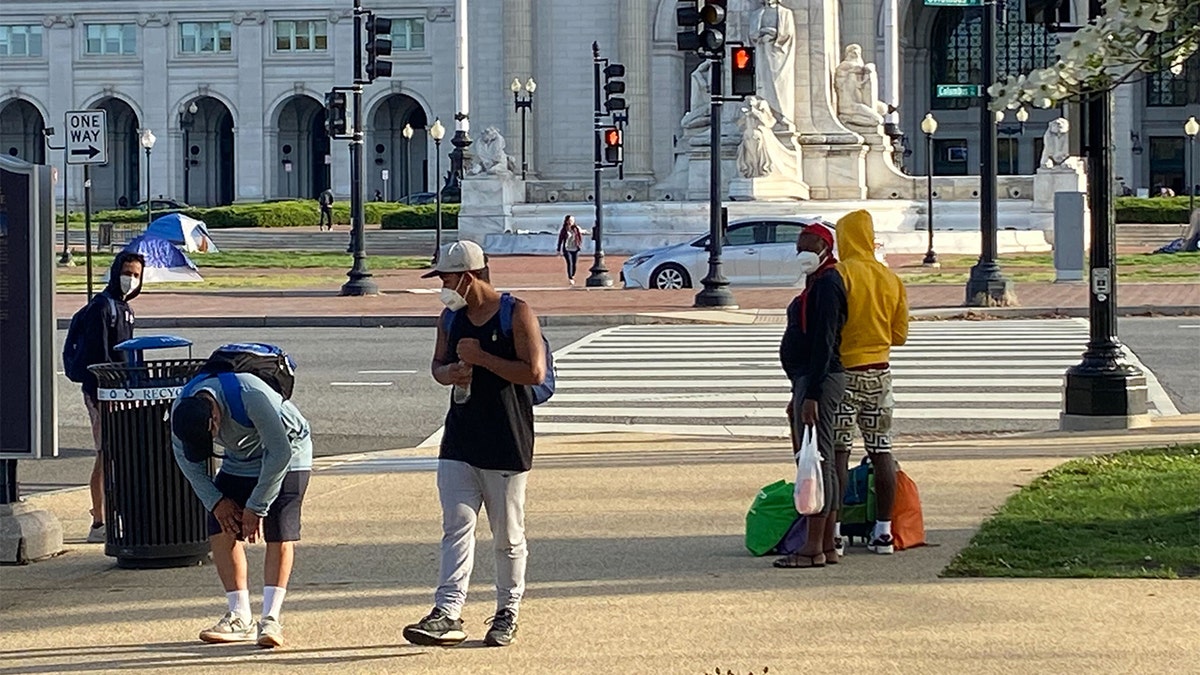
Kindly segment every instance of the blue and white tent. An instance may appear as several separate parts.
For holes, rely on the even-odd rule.
[[[218,249],[211,237],[204,222],[179,213],[172,213],[157,218],[145,229],[145,234],[161,238],[182,247],[185,251],[190,252],[217,253]]]
[[[123,250],[137,253],[143,256],[145,263],[142,279],[143,283],[172,282],[199,282],[203,280],[194,263],[178,248],[171,242],[163,238],[145,234],[132,239]]]

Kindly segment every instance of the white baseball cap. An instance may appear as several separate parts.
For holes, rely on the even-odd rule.
[[[466,240],[452,242],[441,247],[436,264],[432,270],[421,277],[428,278],[450,273],[459,273],[482,270],[488,265],[482,248],[473,241]]]

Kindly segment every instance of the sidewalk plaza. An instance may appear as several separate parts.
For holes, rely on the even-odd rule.
[[[374,273],[382,295],[366,297],[338,297],[338,286],[316,284],[312,287],[286,290],[162,290],[151,287],[136,302],[140,328],[192,322],[198,325],[256,325],[321,326],[354,322],[366,326],[418,322],[431,327],[440,309],[436,282],[420,279],[423,269]],[[666,290],[621,290],[618,277],[623,258],[610,255],[606,263],[614,282],[613,288],[586,288],[580,278],[575,288],[567,286],[561,258],[545,256],[498,256],[491,259],[492,277],[500,290],[512,290],[551,321],[570,316],[609,316],[609,322],[626,321],[637,315],[655,315],[656,319],[686,319],[685,312],[697,320],[741,322],[754,321],[730,312],[690,313],[698,289]],[[1200,311],[1200,283],[1121,282],[1117,299],[1123,311],[1174,312]],[[1015,284],[1020,314],[1032,315],[1070,312],[1086,316],[1089,289],[1082,283],[1029,282]],[[963,284],[911,284],[906,284],[909,306],[917,315],[926,310],[962,309],[965,293]],[[740,309],[779,315],[798,291],[791,287],[731,287]],[[81,293],[59,293],[56,304],[60,319],[67,319],[84,300]],[[592,260],[580,257],[580,277],[584,276]],[[906,264],[902,256],[892,256],[893,265]]]
[[[405,644],[400,628],[428,609],[441,525],[428,447],[337,458],[316,467],[306,500],[304,534],[284,614],[290,644],[270,653],[249,645],[203,645],[194,636],[221,608],[208,567],[136,571],[117,569],[100,547],[69,539],[66,554],[40,563],[0,570],[0,674],[115,672],[603,673],[802,672],[1007,673],[1048,672],[1187,673],[1200,655],[1200,587],[1193,581],[1122,580],[942,579],[939,575],[986,517],[1020,486],[1070,457],[1137,447],[1200,442],[1200,415],[1158,418],[1149,429],[1087,434],[1052,433],[918,443],[898,439],[895,456],[920,487],[930,546],[878,557],[853,546],[841,565],[817,570],[774,570],[770,557],[752,558],[743,547],[744,515],[758,488],[792,472],[787,442],[614,434],[552,437],[539,440],[526,511],[531,561],[520,639],[511,649],[479,649],[493,601],[490,537],[482,522],[474,583],[463,616],[469,641],[450,650]],[[30,498],[34,506],[54,512],[68,532],[86,532],[87,492],[79,488]],[[252,545],[251,570],[261,565],[263,546]]]

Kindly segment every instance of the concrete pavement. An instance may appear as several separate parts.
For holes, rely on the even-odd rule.
[[[1014,490],[1068,457],[1129,447],[1200,441],[1200,415],[1158,420],[1150,429],[1101,434],[1053,434],[931,443],[899,449],[897,455],[921,488],[930,545],[887,558],[852,549],[843,564],[819,570],[775,570],[767,558],[752,558],[742,548],[743,516],[758,487],[789,474],[789,452],[777,443],[619,435],[542,440],[529,491],[530,581],[517,645],[503,650],[477,648],[492,608],[493,567],[486,532],[482,531],[474,585],[464,617],[471,641],[456,649],[418,648],[404,643],[399,631],[430,608],[440,531],[433,473],[410,461],[425,450],[393,451],[315,473],[306,505],[305,537],[283,614],[288,645],[271,653],[244,646],[202,646],[194,637],[225,610],[212,567],[151,571],[117,570],[96,545],[83,545],[85,490],[38,496],[33,502],[56,513],[73,537],[65,556],[0,573],[0,674],[40,672],[103,672],[113,670],[218,672],[250,667],[259,672],[598,673],[805,672],[1010,673],[1075,671],[1181,673],[1200,656],[1195,622],[1200,589],[1193,581],[943,579],[940,573],[982,521]],[[260,569],[262,545],[252,547],[252,569]],[[252,583],[257,609],[260,583]]]

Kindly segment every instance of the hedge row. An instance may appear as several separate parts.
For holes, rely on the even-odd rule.
[[[241,204],[208,208],[196,207],[185,209],[181,213],[203,221],[212,229],[230,228],[285,227],[317,226],[320,222],[320,211],[316,200],[295,200],[250,204]],[[423,213],[428,209],[432,214],[433,206],[413,206],[383,202],[367,202],[364,206],[366,224],[380,224],[389,214],[408,215],[412,212]],[[120,223],[143,223],[146,217],[144,210],[103,210],[93,215],[93,220]],[[348,202],[335,202],[333,209],[333,221],[344,226],[350,222],[350,207]],[[410,229],[407,225],[393,229]],[[453,211],[457,215],[457,205],[453,205]]]
[[[1184,224],[1189,222],[1189,197],[1181,196],[1163,198],[1119,197],[1115,199],[1116,222],[1121,223],[1156,224]]]
[[[432,229],[436,228],[436,205],[416,205],[407,207],[403,210],[391,212],[383,215],[381,225],[384,230],[401,230]],[[442,229],[458,229],[459,204],[443,204],[442,209]]]

